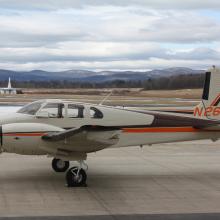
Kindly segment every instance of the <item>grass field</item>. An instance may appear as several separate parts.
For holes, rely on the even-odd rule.
[[[80,102],[99,103],[112,91],[112,95],[104,102],[104,104],[113,105],[122,105],[126,106],[135,105],[155,105],[159,104],[176,105],[193,105],[197,104],[200,99],[202,91],[201,89],[174,90],[153,90],[147,91],[138,88],[134,89],[23,89],[24,94],[10,95],[0,95],[0,104],[12,104],[16,105],[18,104],[22,105],[26,103],[41,99],[65,99],[72,100]]]

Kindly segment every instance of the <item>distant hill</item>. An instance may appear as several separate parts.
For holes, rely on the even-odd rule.
[[[141,72],[137,71],[102,71],[98,72],[83,70],[72,70],[56,72],[50,72],[41,70],[25,71],[15,71],[0,69],[0,81],[6,81],[10,76],[12,80],[19,81],[49,81],[54,80],[52,81],[63,80],[69,80],[79,82],[94,82],[98,83],[116,81],[114,80],[132,81],[145,80],[155,78],[174,76],[181,75],[199,74],[205,72],[202,70],[195,70],[188,68],[178,67],[173,68],[169,68],[160,70],[161,69],[157,69],[150,71],[145,71]]]

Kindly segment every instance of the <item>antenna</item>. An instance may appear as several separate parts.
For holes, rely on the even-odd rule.
[[[111,89],[111,91],[99,104],[99,105],[103,105],[104,102],[112,95],[113,91]]]

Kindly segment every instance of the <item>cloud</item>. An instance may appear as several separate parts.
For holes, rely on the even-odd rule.
[[[70,42],[60,43],[56,45],[56,49],[55,47],[47,48],[49,47],[40,47],[32,48],[34,47],[25,48],[19,47],[21,48],[2,48],[0,51],[0,58],[1,62],[17,62],[21,63],[28,62],[67,61],[88,61],[93,62],[100,61],[98,62],[104,61],[127,60],[131,60],[148,59],[152,57],[161,57],[165,56],[166,51],[156,44],[152,44],[146,43],[135,42],[132,44],[128,43],[98,42],[74,42]]]
[[[217,0],[186,0],[182,1],[176,0],[123,0],[104,0],[106,1],[100,0],[61,0],[63,1],[57,0],[18,0],[20,1],[14,0],[1,0],[0,5],[4,8],[27,9],[31,10],[34,9],[54,10],[61,9],[78,8],[88,6],[110,6],[108,5],[115,6],[144,6],[149,8],[158,9],[209,9],[220,10],[220,2]]]
[[[141,33],[145,36],[145,39],[152,41],[164,42],[189,43],[211,42],[215,41],[219,41],[220,37],[220,25],[219,21],[198,14],[193,12],[172,12],[168,13],[162,13],[158,19],[153,22],[148,28],[141,29]]]
[[[53,12],[37,11],[31,12],[19,12],[18,14],[0,15],[0,46],[17,46],[21,45],[26,46],[48,46],[55,43],[70,41],[83,41],[124,42],[129,41],[152,42],[162,42],[191,43],[219,41],[220,37],[220,20],[209,17],[193,12],[159,11],[144,9],[138,6],[125,8],[121,7],[112,7],[86,7],[82,9],[76,9],[60,10]]]
[[[68,61],[48,62],[27,62],[19,64],[15,63],[0,63],[0,68],[3,69],[20,70],[24,71],[36,69],[41,69],[51,71],[67,70],[74,69],[80,69],[97,71],[104,70],[128,70],[143,71],[153,69],[160,69],[174,67],[190,67],[196,69],[206,69],[210,67],[214,64],[213,60],[206,60],[206,63],[202,60],[172,60],[153,58],[149,60],[141,60],[133,62],[129,61],[116,61],[94,62],[79,61],[75,62]]]
[[[220,16],[213,11],[219,8],[220,2],[212,0],[199,2],[195,0],[177,1],[172,0],[168,1],[161,0],[147,1],[136,0],[100,1],[96,0],[92,1],[56,1],[47,1],[1,0],[0,5],[0,68],[15,69],[44,69],[48,70],[77,69],[119,69],[123,70],[160,68],[174,66],[181,66],[194,67],[199,69],[214,64],[218,64],[220,60],[219,50],[220,38]]]
[[[187,49],[183,50],[179,49],[175,50],[164,48],[159,44],[152,44],[137,42],[133,42],[132,44],[126,43],[94,42],[70,42],[59,44],[56,49],[54,48],[3,48],[0,51],[0,68],[4,68],[11,69],[15,68],[21,70],[41,69],[57,71],[58,70],[77,69],[100,70],[105,70],[116,69],[127,70],[131,69],[138,70],[157,68],[163,68],[177,66],[193,67],[198,69],[205,68],[219,62],[220,58],[220,51],[217,49],[212,49],[203,47],[199,47],[194,49]]]
[[[220,52],[218,49],[202,48],[197,48],[186,51],[177,51],[172,53],[171,51],[170,56],[171,57],[167,56],[166,58],[174,59],[179,60],[192,60],[197,61],[195,60],[202,61],[211,60],[215,61],[214,60],[218,63],[220,59]],[[168,53],[169,55],[169,52]]]
[[[1,62],[15,62],[19,63],[32,62],[50,62],[57,61],[78,62],[82,61],[89,62],[124,61],[129,61],[148,60],[152,58],[183,60],[197,60],[216,59],[220,59],[220,53],[218,50],[202,47],[191,49],[185,51],[179,50],[172,50],[161,47],[160,44],[154,44],[138,42],[128,43],[95,42],[82,42],[70,42],[62,43],[58,44],[56,48],[52,47],[53,48],[39,47],[35,48],[31,47],[27,48],[2,48],[0,51],[0,58]]]

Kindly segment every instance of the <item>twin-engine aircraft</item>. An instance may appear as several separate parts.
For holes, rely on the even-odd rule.
[[[160,143],[164,143],[195,140],[202,139],[210,139],[214,141],[220,139],[220,128],[219,124],[220,114],[220,109],[219,105],[220,99],[220,69],[214,68],[207,72],[205,82],[202,101],[194,110],[191,115],[189,112],[168,112],[132,110],[116,107],[59,100],[42,100],[34,102],[23,107],[16,113],[0,118],[0,138],[1,152],[15,153],[26,155],[48,155],[53,157],[52,164],[53,169],[57,172],[63,172],[67,171],[66,176],[67,185],[71,187],[82,186],[86,185],[87,176],[86,172],[87,166],[85,162],[88,153],[94,152],[108,148],[117,148],[121,147],[150,145]],[[69,161],[78,161],[79,165],[69,169]]]

